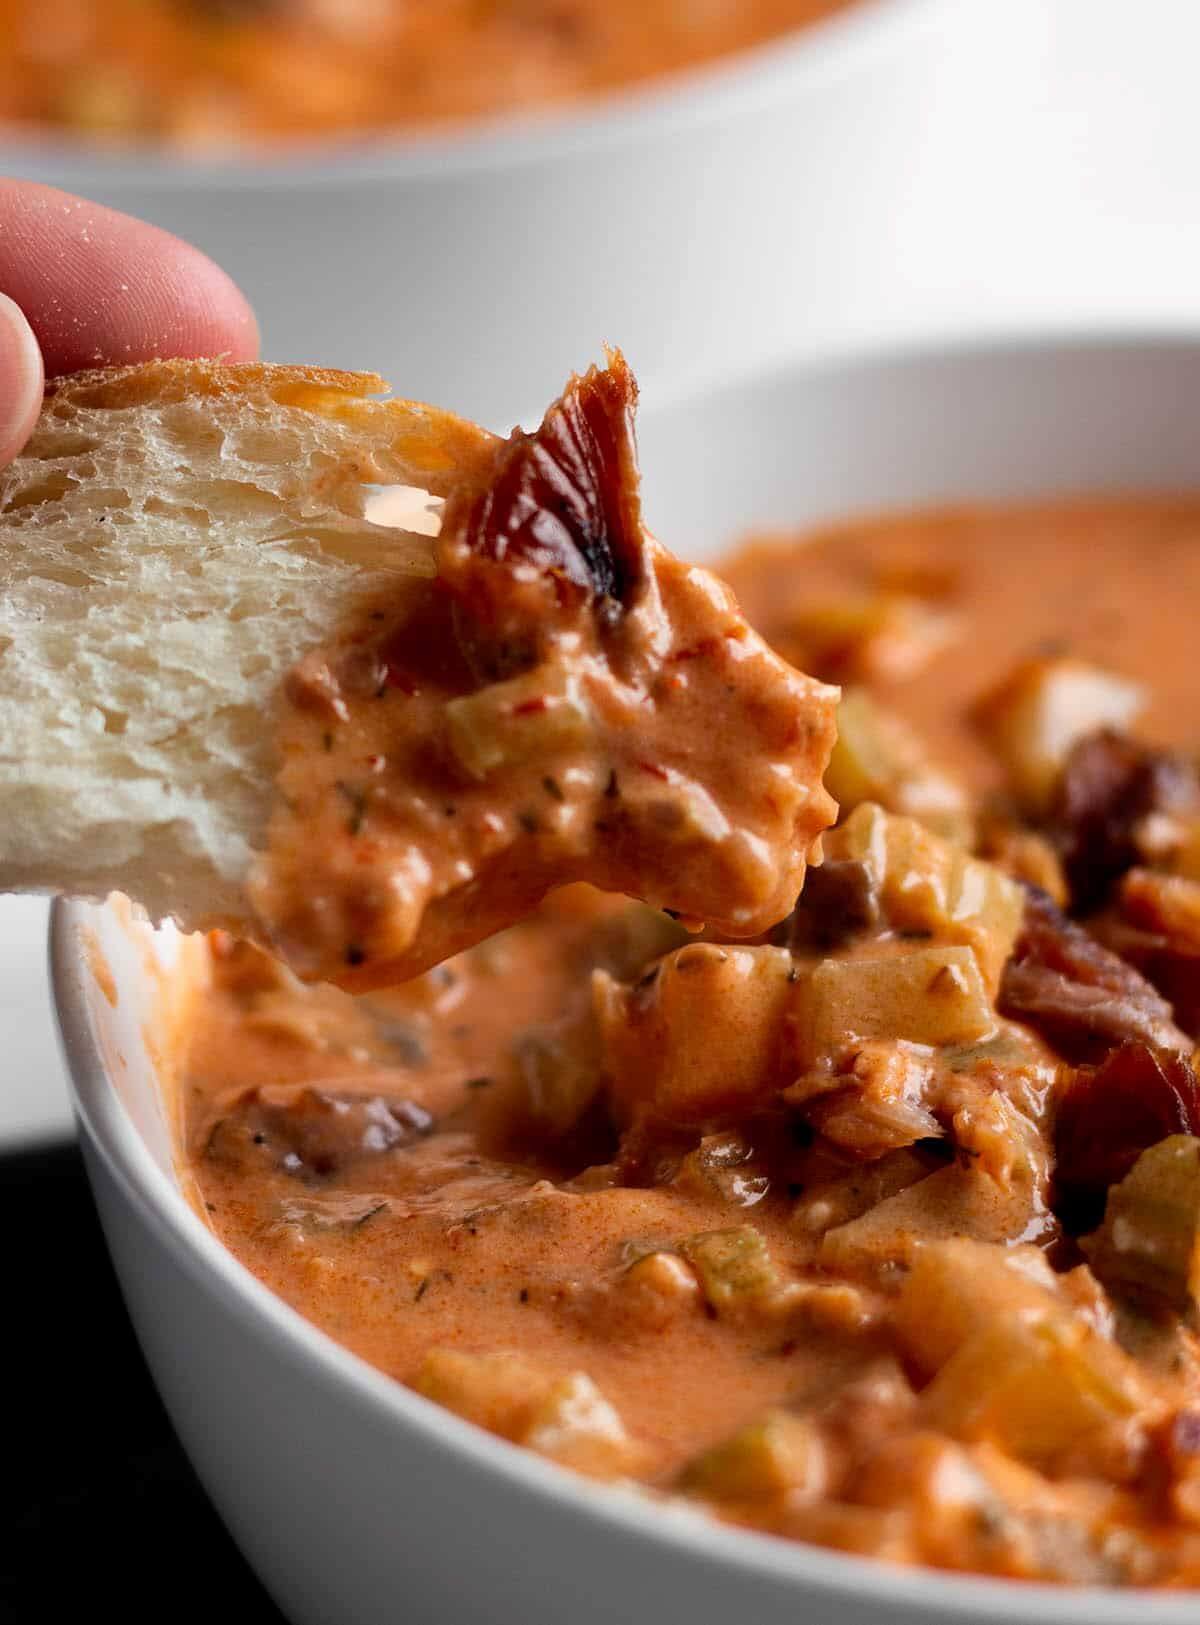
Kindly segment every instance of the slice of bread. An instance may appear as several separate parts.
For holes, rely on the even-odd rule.
[[[375,486],[413,487],[439,498],[493,453],[494,438],[482,429],[427,406],[377,398],[387,387],[376,376],[280,366],[169,361],[75,375],[51,386],[39,423],[24,453],[0,477],[0,890],[98,894],[125,890],[155,918],[172,916],[187,926],[244,918],[243,886],[253,853],[264,844],[276,766],[269,708],[282,675],[354,607],[398,573],[433,574],[430,543],[420,535],[369,521],[364,508]]]
[[[380,379],[306,369],[178,361],[74,376],[53,386],[26,452],[0,476],[0,888],[100,895],[117,890],[189,929],[224,923],[274,949],[303,976],[361,989],[407,978],[525,915],[550,889],[581,879],[749,939],[788,913],[836,809],[820,782],[833,744],[836,692],[790,669],[747,625],[728,588],[664,549],[643,525],[633,427],[638,387],[615,351],[605,366],[571,378],[536,430],[503,440],[437,409],[378,398]],[[368,502],[386,487],[415,499],[418,526],[373,523]]]

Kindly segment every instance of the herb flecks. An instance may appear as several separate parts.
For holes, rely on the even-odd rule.
[[[350,784],[343,780],[336,780],[336,789],[350,807],[350,814],[347,821],[347,831],[352,836],[357,836],[360,832],[367,816],[368,793],[363,787]]]

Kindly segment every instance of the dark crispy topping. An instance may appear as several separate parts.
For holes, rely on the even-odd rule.
[[[1030,887],[1022,932],[1003,975],[997,1008],[1004,1015],[1034,1026],[1069,1059],[1095,1062],[1103,1059],[1111,1049],[1129,1040],[1138,1040],[1156,1049],[1187,1052],[1190,1042],[1174,1023],[1170,1006],[1140,973],[1102,945],[1086,929],[1066,918],[1045,893]]]
[[[382,1154],[431,1132],[433,1116],[412,1101],[302,1087],[267,1087],[248,1090],[210,1132],[205,1155],[218,1161],[245,1164],[250,1157],[264,1158],[286,1172],[305,1179],[329,1177],[365,1157]]]
[[[821,866],[808,868],[804,889],[792,912],[770,935],[774,944],[791,948],[826,952],[842,945],[860,933],[877,927],[880,920],[878,889],[866,864],[855,860],[827,860]]]
[[[1102,905],[1115,881],[1139,860],[1137,828],[1149,814],[1194,815],[1200,812],[1200,784],[1193,764],[1167,752],[1153,750],[1114,730],[1102,730],[1081,740],[1072,750],[1064,768],[1050,825],[1061,850],[1075,912],[1086,913]]]
[[[1200,1084],[1187,1057],[1173,1052],[1154,1051],[1142,1042],[1129,1041],[1112,1052],[1099,1066],[1078,1068],[1060,1102],[1055,1125],[1057,1208],[1070,1229],[1083,1233],[1101,1222],[1107,1188],[1125,1177],[1142,1151],[1173,1134],[1200,1134]]]
[[[628,604],[640,577],[641,518],[633,420],[637,394],[636,381],[619,353],[613,352],[605,369],[594,368],[573,380],[533,434],[518,430],[501,446],[486,484],[456,493],[448,502],[438,546],[439,574],[472,624],[465,639],[478,664],[483,633],[493,640],[486,676],[511,672],[530,659],[539,605],[545,606],[548,591],[558,611],[573,600],[591,606],[602,624],[615,619]],[[535,570],[533,581],[517,583],[520,566]]]

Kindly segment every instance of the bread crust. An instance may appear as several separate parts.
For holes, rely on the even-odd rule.
[[[371,522],[365,506],[373,486],[407,486],[440,499],[488,466],[500,441],[452,413],[392,396],[379,375],[316,367],[196,359],[94,369],[55,379],[25,451],[0,477],[0,889],[102,894],[117,888],[188,927],[242,919],[244,875],[263,842],[277,765],[272,720],[278,683],[306,650],[327,640],[360,599],[400,576],[433,571],[429,539]]]
[[[406,465],[405,482],[444,498],[463,478],[478,478],[491,463],[501,442],[496,435],[448,410],[388,394],[390,386],[380,375],[306,365],[259,362],[227,363],[209,358],[169,358],[133,365],[88,369],[47,382],[43,414],[57,420],[79,410],[118,411],[205,399],[242,400],[311,412],[374,432],[387,427],[392,455]]]

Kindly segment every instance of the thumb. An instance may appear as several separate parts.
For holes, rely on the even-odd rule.
[[[9,297],[0,292],[0,469],[21,451],[32,430],[41,406],[43,386],[43,366],[41,353],[32,329],[20,309]]]

